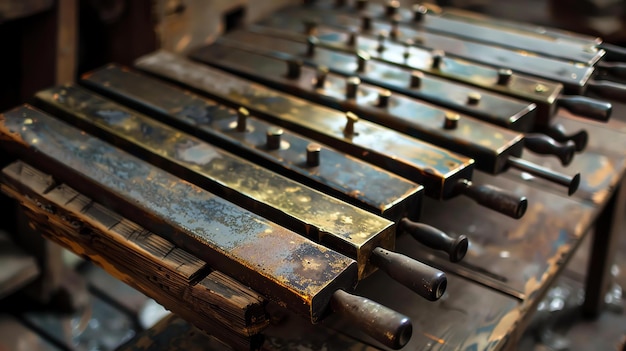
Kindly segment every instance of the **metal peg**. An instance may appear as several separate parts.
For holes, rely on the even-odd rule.
[[[319,144],[315,143],[310,143],[307,145],[306,152],[306,162],[309,167],[315,167],[319,166],[320,162],[321,147]]]
[[[358,122],[359,119],[357,115],[352,112],[348,111],[347,113],[346,111],[346,124],[344,130],[344,136],[349,137],[351,137],[355,135],[355,130],[354,126],[356,122]]]
[[[420,4],[416,4],[412,6],[413,16],[413,21],[416,22],[421,22],[424,18],[428,11],[426,7]]]
[[[348,34],[348,39],[346,44],[351,47],[355,47],[357,43],[358,32],[357,32],[353,30]]]
[[[353,99],[357,98],[358,88],[361,82],[360,78],[355,76],[353,76],[346,79],[346,99]]]
[[[400,6],[400,2],[396,0],[390,0],[392,1],[388,1],[385,8],[385,12],[386,16],[391,17],[396,15]]]
[[[481,99],[481,94],[477,92],[470,92],[468,95],[467,100],[467,104],[470,105],[475,106],[473,105],[478,105]]]
[[[385,50],[385,42],[387,38],[388,35],[386,31],[380,31],[377,36],[378,43],[377,50],[379,52],[381,52]]]
[[[302,61],[294,59],[291,59],[285,62],[287,62],[287,78],[292,79],[297,79],[300,77],[301,73]]]
[[[372,27],[372,19],[370,15],[363,15],[361,19],[361,30],[364,31],[370,31]]]
[[[281,137],[283,133],[283,129],[276,127],[272,126],[267,129],[266,138],[266,145],[268,149],[273,150],[277,150],[280,148],[281,142]]]
[[[326,66],[319,66],[316,71],[316,73],[315,88],[320,89],[324,88],[324,87],[329,70]]]
[[[315,51],[317,46],[319,43],[319,39],[313,36],[309,36],[307,39],[307,55],[308,57],[312,57],[315,55]]]
[[[367,67],[367,63],[370,59],[370,55],[367,52],[360,50],[357,53],[357,72],[361,73],[365,72]]]
[[[413,71],[412,73],[411,71],[410,84],[410,88],[414,89],[418,89],[421,88],[422,80],[424,76],[424,74],[420,71]]]
[[[498,72],[498,76],[497,83],[498,85],[505,86],[509,84],[511,78],[513,73],[511,69],[499,69]]]
[[[444,129],[450,130],[455,129],[458,127],[458,123],[460,119],[460,115],[456,113],[447,111],[445,114],[444,123],[443,125]]]
[[[388,107],[390,98],[392,94],[390,90],[384,90],[380,91],[378,95],[378,101],[377,106],[381,108],[386,108]]]
[[[237,119],[236,130],[239,132],[244,132],[246,131],[247,123],[247,119],[249,116],[249,111],[244,107],[240,107],[237,111]]]
[[[441,50],[433,50],[431,54],[432,58],[432,68],[435,69],[440,69],[442,63],[445,56],[445,52]]]

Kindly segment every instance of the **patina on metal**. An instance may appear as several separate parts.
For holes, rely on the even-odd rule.
[[[237,154],[314,188],[387,218],[395,222],[406,216],[415,220],[419,218],[423,186],[420,185],[320,143],[284,128],[279,150],[268,150],[265,146],[265,131],[274,125],[258,118],[242,106],[236,111],[221,104],[150,76],[115,65],[109,65],[84,76],[81,83],[99,92],[169,124],[188,133],[230,150],[237,150]],[[317,158],[319,165],[310,165],[307,160],[310,144],[317,144],[320,149]]]
[[[472,197],[475,193],[464,185],[473,169],[473,160],[449,152],[366,121],[359,121],[356,133],[349,135],[344,134],[346,123],[345,117],[337,111],[312,104],[308,102],[193,62],[173,54],[161,51],[140,58],[135,63],[138,68],[190,87],[202,93],[210,95],[230,104],[242,105],[273,121],[310,134],[326,143],[333,143],[347,152],[368,160],[382,167],[419,182],[425,186],[426,194],[436,198],[443,199],[462,194]],[[492,189],[492,197],[473,198],[480,203],[497,210],[508,209],[504,213],[515,218],[520,218],[524,213],[527,203],[527,199],[503,191]]]
[[[439,33],[462,39],[466,41],[472,41],[510,49],[510,51],[523,51],[533,54],[532,56],[546,56],[566,62],[572,62],[590,66],[595,64],[605,55],[605,51],[589,45],[567,41],[553,39],[547,36],[531,35],[520,30],[504,29],[487,22],[481,23],[457,20],[433,11],[428,11],[425,6],[415,5],[411,8],[401,7],[399,1],[387,1],[385,5],[369,1],[367,5],[360,8],[353,6],[335,6],[332,1],[314,1],[312,6],[302,6],[310,11],[322,10],[346,13],[357,16],[367,15],[373,18],[388,20],[394,19],[404,26],[434,33]]]
[[[282,305],[317,322],[328,312],[330,299],[337,289],[351,290],[357,281],[357,264],[351,259],[251,213],[147,163],[29,106],[23,106],[0,115],[0,142],[4,149],[45,171],[50,172],[61,182],[69,182],[79,191],[110,207],[149,229],[167,238],[177,245],[204,260],[211,266],[234,277]]]
[[[565,74],[564,67],[554,67],[552,77],[542,76],[538,78],[517,73],[524,71],[511,66],[512,59],[505,62],[492,62],[503,55],[497,52],[487,56],[485,52],[501,49],[488,46],[470,51],[466,46],[481,45],[430,33],[422,34],[406,28],[400,29],[386,22],[370,21],[370,29],[355,33],[354,28],[359,26],[360,19],[345,15],[329,12],[318,15],[325,25],[319,25],[317,31],[320,44],[344,51],[353,52],[358,49],[368,53],[372,58],[404,67],[423,71],[436,76],[454,80],[535,103],[538,107],[536,120],[539,125],[546,127],[559,106],[593,119],[606,120],[610,113],[610,106],[595,99],[579,97],[574,98],[562,96],[564,85],[547,79],[554,79]],[[292,33],[282,33],[283,36],[301,34],[301,20],[313,15],[301,8],[288,9],[261,22],[265,26],[285,29],[289,29]],[[573,72],[576,77],[586,76],[583,82],[565,84],[570,94],[582,94],[592,72]],[[385,39],[385,50],[379,52],[380,38],[375,38],[374,33],[396,33],[400,33]],[[502,67],[516,68],[515,72],[511,72],[505,84],[498,84],[502,81],[499,72]],[[546,73],[543,62],[535,66],[537,70]],[[350,44],[348,39],[353,38],[357,44]],[[439,65],[434,66],[435,58],[439,61]],[[583,70],[575,65],[573,70]],[[564,80],[573,80],[570,75]],[[505,54],[512,55],[508,51],[504,50]],[[274,35],[282,35],[279,31]]]
[[[196,131],[200,128],[209,128],[205,140],[213,133],[228,134],[234,133],[249,148],[262,151],[266,149],[262,143],[260,133],[263,129],[257,127],[259,137],[256,137],[256,144],[246,144],[253,136],[245,134],[255,133],[254,128],[247,130],[239,130],[240,126],[253,118],[245,108],[238,108],[236,121],[231,110],[224,115],[223,128],[219,126],[219,113],[212,114],[203,121],[183,117],[176,114],[160,114],[161,110],[178,111],[194,104],[204,104],[207,114],[216,103],[205,99],[159,80],[113,65],[109,66],[87,74],[83,82],[91,87],[131,105],[138,106],[148,114],[157,114],[167,121],[174,122],[188,122],[186,130]],[[467,238],[463,235],[453,239],[435,228],[415,223],[411,226],[402,225],[411,219],[418,220],[419,210],[410,204],[415,200],[421,200],[422,187],[374,167],[365,167],[369,165],[349,158],[347,159],[363,166],[356,174],[344,176],[333,176],[337,181],[348,182],[352,180],[362,187],[363,196],[370,193],[376,198],[378,191],[388,195],[385,199],[385,208],[365,207],[371,212],[382,215],[398,224],[396,232],[408,232],[417,240],[433,248],[447,252],[452,262],[461,261],[467,250]],[[302,160],[302,154],[298,152],[296,165],[304,171],[319,167],[321,163],[327,164],[328,160],[325,149],[322,156],[322,145],[314,142],[302,143],[297,144],[306,147],[306,160]],[[295,138],[283,139],[289,134],[284,133],[281,137],[282,152],[294,147]],[[287,157],[291,154],[280,154],[281,159]],[[345,172],[356,171],[351,166]],[[341,164],[334,164],[332,168],[341,167]],[[402,191],[393,193],[396,189]],[[165,95],[168,99],[161,99]]]
[[[360,78],[353,76],[347,77],[326,73],[324,88],[318,88],[312,82],[317,78],[317,70],[307,67],[299,67],[299,75],[295,77],[283,74],[286,63],[300,62],[293,58],[284,58],[279,54],[274,55],[256,50],[249,46],[251,42],[262,42],[253,34],[246,43],[229,42],[225,45],[213,44],[203,48],[193,56],[202,61],[293,94],[345,111],[354,111],[369,120],[475,159],[478,169],[494,174],[506,171],[509,166],[518,167],[516,161],[522,153],[522,146],[526,139],[522,134],[477,120],[471,117],[423,103],[400,94],[392,96],[390,92],[379,87],[360,82]],[[572,161],[575,150],[573,143],[563,146],[557,145],[555,141],[545,136],[529,137],[526,147],[538,153],[557,155],[564,165]],[[554,180],[544,168],[535,172],[525,166],[523,170],[547,179]],[[565,185],[571,189],[577,189],[577,184],[573,181]],[[557,183],[562,185],[567,176],[559,175]],[[350,123],[350,130],[354,129],[354,123]]]

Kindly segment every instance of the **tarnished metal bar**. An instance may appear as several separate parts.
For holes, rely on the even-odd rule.
[[[509,164],[509,157],[521,155],[524,136],[519,133],[488,124],[474,118],[428,105],[402,95],[392,95],[389,91],[361,82],[358,77],[346,77],[324,72],[323,84],[318,84],[320,72],[312,68],[302,66],[301,62],[292,57],[280,58],[253,49],[245,50],[237,42],[230,45],[212,44],[195,53],[193,57],[199,60],[275,87],[281,90],[346,111],[352,111],[367,119],[475,159],[478,169],[494,174],[505,171]],[[573,143],[567,148],[559,148],[554,143],[552,148],[548,148],[543,145],[536,151],[552,152],[558,155],[565,164],[571,161],[575,149]],[[257,42],[257,38],[253,35],[248,43]],[[547,175],[543,171],[535,173],[540,176]],[[536,138],[535,143],[541,140]]]
[[[605,54],[604,50],[599,50],[594,46],[577,44],[569,41],[554,40],[546,36],[528,35],[518,30],[501,30],[487,24],[467,21],[460,21],[453,18],[447,18],[418,4],[408,8],[401,7],[399,1],[387,1],[384,5],[366,1],[358,1],[353,5],[337,6],[336,2],[322,0],[312,2],[313,6],[303,7],[309,9],[320,9],[348,13],[361,16],[368,15],[373,18],[386,19],[396,19],[404,25],[425,30],[434,33],[440,33],[464,39],[466,41],[473,41],[495,45],[514,50],[521,50],[538,55],[556,58],[565,61],[592,65],[599,61]]]
[[[501,49],[429,33],[422,33],[385,22],[375,21],[366,21],[332,12],[320,14],[319,21],[323,24],[310,24],[306,27],[301,21],[309,21],[311,16],[309,12],[294,9],[283,14],[279,13],[260,23],[267,26],[289,30],[296,33],[317,35],[323,43],[333,44],[347,50],[364,50],[377,59],[386,61],[473,84],[513,96],[529,100],[540,106],[541,100],[547,100],[551,105],[564,87],[554,82],[562,83],[569,94],[580,94],[584,92],[587,84],[594,71],[593,67],[584,67],[533,56],[527,56]],[[512,69],[505,85],[501,80],[501,69]],[[433,63],[436,56],[445,56],[440,59],[441,63],[435,67]],[[524,73],[539,77],[539,79],[519,74]]]
[[[460,156],[366,121],[358,122],[360,126],[354,127],[358,119],[353,113],[343,114],[267,88],[262,86],[188,60],[173,54],[161,51],[142,57],[135,63],[138,68],[182,84],[232,105],[242,105],[258,114],[275,122],[314,136],[325,142],[401,175],[419,182],[425,186],[426,194],[439,199],[450,198],[461,193],[468,194],[480,203],[517,218],[524,214],[527,203],[525,199],[500,191],[490,193],[495,196],[478,196],[467,188],[459,185],[470,178],[473,168],[473,160]],[[473,184],[474,188],[480,187]]]
[[[82,81],[87,86],[128,105],[206,140],[220,140],[230,150],[235,149],[244,154],[249,153],[253,162],[264,160],[272,162],[279,172],[285,168],[293,168],[306,182],[320,185],[331,184],[340,185],[341,194],[348,195],[365,209],[388,218],[398,224],[396,232],[407,232],[427,246],[447,252],[452,261],[458,261],[464,256],[467,246],[467,240],[463,235],[453,239],[440,231],[422,224],[412,223],[409,219],[417,220],[420,212],[418,205],[423,187],[393,174],[329,148],[318,144],[285,130],[279,135],[281,147],[274,150],[267,148],[268,131],[276,130],[276,126],[269,124],[250,115],[224,108],[217,108],[218,104],[157,79],[113,65],[88,73]],[[319,190],[328,190],[325,186],[318,186]],[[377,201],[373,203],[367,203],[368,199]],[[239,128],[243,122],[246,128]]]
[[[332,309],[338,300],[351,303],[343,290],[351,290],[357,281],[357,266],[353,260],[266,220],[154,167],[29,106],[23,106],[0,115],[0,143],[5,150],[38,166],[42,171],[51,171],[60,182],[71,181],[78,191],[89,194],[96,200],[126,215],[147,228],[165,236],[179,246],[257,290],[269,298],[316,322]],[[389,333],[387,339],[405,339],[410,331],[410,320],[396,313],[378,314],[374,308],[364,311],[368,322],[359,322],[379,325],[378,332]]]
[[[36,99],[46,107],[76,125],[130,151],[137,156],[169,171],[251,211],[268,218],[356,260],[359,266],[359,279],[363,279],[378,267],[397,277],[399,281],[427,299],[436,300],[445,292],[446,278],[444,273],[407,257],[388,251],[395,246],[395,230],[394,223],[348,204],[249,162],[187,134],[135,112],[120,105],[74,85],[68,85],[37,92]],[[383,254],[391,259],[384,265],[377,264],[375,258]]]
[[[416,220],[420,214],[422,186],[311,139],[299,135],[286,128],[282,128],[281,147],[274,150],[267,148],[267,131],[278,127],[251,114],[243,107],[237,110],[187,91],[158,79],[115,65],[110,65],[84,75],[81,83],[102,94],[108,96],[184,131],[229,150],[235,150],[239,155],[307,185],[394,221],[406,216]]]
[[[363,69],[359,70],[357,59],[354,54],[342,52],[334,52],[321,46],[312,48],[313,52],[307,52],[307,45],[316,45],[307,43],[304,38],[298,42],[287,42],[283,39],[270,39],[279,41],[270,46],[259,45],[254,48],[260,52],[282,47],[281,42],[288,46],[290,50],[279,50],[299,54],[303,61],[316,65],[326,66],[330,71],[346,75],[358,75],[361,80],[383,86],[388,89],[439,105],[472,115],[484,120],[512,129],[522,131],[533,130],[536,104],[509,97],[480,88],[458,83],[429,74],[385,62],[374,60],[368,60],[362,63]],[[230,39],[243,42],[248,38],[253,41],[255,36],[264,33],[252,31],[237,32],[228,34],[223,39]],[[209,52],[205,49],[201,49],[194,56],[208,56]],[[324,29],[320,28],[317,34],[322,34]],[[313,38],[308,39],[312,41],[317,41]],[[218,42],[227,43],[220,39]]]

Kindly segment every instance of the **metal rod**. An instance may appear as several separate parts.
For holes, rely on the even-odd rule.
[[[573,176],[566,175],[519,158],[511,156],[507,159],[510,166],[533,175],[547,180],[568,187],[568,195],[571,195],[576,192],[580,183],[580,174],[578,173]]]

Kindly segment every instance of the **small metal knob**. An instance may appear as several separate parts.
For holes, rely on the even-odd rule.
[[[307,35],[315,35],[317,31],[318,26],[318,22],[316,20],[312,19],[308,19],[303,22],[304,26],[304,33]]]
[[[380,31],[378,34],[377,38],[378,42],[377,51],[380,52],[384,51],[385,49],[385,42],[387,38],[388,34],[384,31]]]
[[[273,150],[277,150],[280,148],[281,142],[281,137],[283,133],[283,129],[276,127],[272,126],[267,129],[266,138],[266,145],[268,149]]]
[[[247,123],[247,119],[249,116],[249,111],[244,107],[240,107],[237,111],[237,119],[236,130],[239,132],[244,132],[246,131]]]
[[[390,0],[392,1],[388,1],[385,8],[385,12],[386,16],[391,17],[397,14],[398,10],[400,6],[400,2],[396,0]]]
[[[361,73],[365,72],[367,67],[367,63],[370,59],[370,55],[367,52],[360,50],[357,53],[357,72]]]
[[[355,135],[355,128],[354,126],[356,122],[358,122],[359,119],[357,115],[349,111],[347,112],[346,113],[346,124],[344,130],[344,136],[349,137],[351,137]]]
[[[435,69],[440,69],[442,62],[443,64],[443,59],[445,56],[445,52],[441,50],[433,50],[431,54],[432,56],[432,68]]]
[[[287,65],[287,78],[292,79],[297,79],[300,77],[301,73],[302,61],[294,59],[289,59],[291,60],[286,61]]]
[[[416,4],[412,6],[413,16],[413,21],[417,22],[421,22],[424,18],[428,11],[426,7],[420,4]]]
[[[324,88],[324,87],[329,70],[326,66],[319,66],[317,69],[316,73],[315,88],[319,89]]]
[[[449,130],[456,129],[458,125],[458,123],[460,119],[460,115],[456,113],[452,112],[446,112],[445,115],[443,128]]]
[[[319,144],[315,143],[311,143],[307,145],[306,152],[306,162],[309,167],[315,167],[319,166],[320,162],[321,147]]]
[[[319,39],[313,36],[309,36],[307,39],[307,53],[306,53],[308,57],[312,57],[315,55],[315,51],[317,46],[319,43]]]
[[[414,89],[418,89],[421,88],[422,80],[424,76],[424,74],[420,71],[413,71],[411,72],[410,83],[410,88]]]
[[[348,34],[348,39],[346,44],[351,47],[352,47],[356,46],[357,42],[358,32],[357,32],[353,30]]]
[[[410,57],[411,53],[411,47],[412,47],[414,43],[413,40],[409,39],[408,39],[403,42],[404,50],[403,56],[406,60],[407,59]]]
[[[390,90],[384,90],[380,91],[378,95],[378,101],[377,106],[381,108],[386,108],[388,107],[390,98],[392,94]]]
[[[364,31],[370,31],[372,27],[372,19],[370,15],[363,15],[361,19],[361,30]]]
[[[498,71],[498,75],[497,84],[500,85],[505,86],[509,83],[513,73],[512,70],[508,69],[499,69]]]
[[[346,99],[353,99],[357,98],[358,88],[361,82],[360,78],[355,76],[353,76],[346,79]]]
[[[467,104],[470,105],[478,105],[481,99],[481,94],[480,94],[477,92],[470,92],[468,95],[467,100]]]

